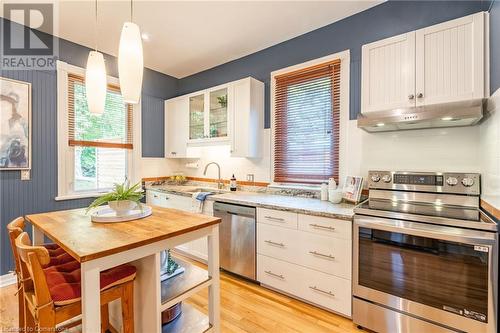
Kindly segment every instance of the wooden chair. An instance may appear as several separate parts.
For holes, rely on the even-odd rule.
[[[18,319],[18,327],[23,329],[25,325],[24,314],[24,295],[23,286],[21,278],[21,268],[18,255],[17,254],[17,249],[15,245],[15,240],[24,230],[24,226],[25,226],[23,217],[19,217],[10,222],[7,226],[7,230],[8,230],[12,253],[14,258],[15,266],[15,272],[17,279],[18,312],[19,314]]]
[[[15,269],[14,273],[16,274],[17,282],[18,310],[18,328],[23,329],[25,326],[25,313],[24,290],[22,280],[21,264],[15,244],[15,240],[20,234],[24,232],[25,222],[23,217],[18,217],[9,223],[7,226],[11,248],[15,264]],[[72,258],[68,258],[69,255],[65,253],[65,251],[54,244],[44,244],[43,246],[48,249],[49,253],[51,256],[51,262],[56,263],[68,262]],[[102,311],[103,315],[108,313],[107,305],[104,305]],[[107,314],[104,320],[101,321],[108,323],[108,319]],[[78,320],[75,324],[79,324]],[[28,276],[27,279],[31,279]]]
[[[23,232],[15,240],[15,245],[18,253],[24,292],[25,312],[25,323],[26,331],[50,332],[55,331],[56,326],[81,314],[81,304],[79,296],[81,291],[78,278],[80,273],[78,268],[70,273],[61,271],[55,266],[43,269],[51,260],[47,249],[42,246],[30,246],[31,242],[27,233]],[[113,300],[121,299],[123,323],[123,333],[134,333],[133,294],[133,284],[135,276],[135,267],[128,265],[123,265],[101,273],[101,290],[100,299],[101,307],[107,306],[101,310],[102,332],[111,329],[109,322],[107,304]],[[72,291],[73,293],[70,298],[61,298],[57,291],[61,290]],[[110,278],[114,278],[116,282],[107,284]],[[69,262],[66,266],[75,264]],[[59,278],[64,282],[57,282]],[[122,278],[116,280],[117,276]],[[77,279],[72,282],[72,278]]]

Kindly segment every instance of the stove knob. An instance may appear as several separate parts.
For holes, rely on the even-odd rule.
[[[458,184],[458,179],[455,177],[449,177],[446,179],[446,183],[450,186],[454,186]]]
[[[474,185],[474,180],[471,178],[463,178],[462,181],[463,186],[468,187],[472,187],[470,186]]]
[[[384,175],[382,178],[382,180],[386,183],[387,183],[391,182],[392,179],[390,175]]]
[[[380,176],[378,174],[374,174],[371,176],[371,180],[374,182],[379,182],[380,180]]]

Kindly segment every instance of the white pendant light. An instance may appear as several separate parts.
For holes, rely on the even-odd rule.
[[[120,88],[124,102],[132,104],[136,104],[139,102],[142,90],[143,70],[144,70],[142,41],[140,29],[138,25],[132,22],[133,16],[132,0],[131,2],[131,22],[125,22],[121,33],[118,57],[118,65]]]
[[[98,115],[102,115],[104,111],[107,87],[107,77],[103,54],[97,51],[97,41],[98,37],[97,30],[97,0],[96,1],[95,7],[96,23],[96,50],[89,52],[86,69],[85,80],[87,103],[90,113]]]
[[[87,62],[85,78],[85,83],[87,100],[87,104],[90,112],[97,115],[103,114],[105,106],[106,90],[107,90],[106,73],[103,54],[96,51],[90,51]]]

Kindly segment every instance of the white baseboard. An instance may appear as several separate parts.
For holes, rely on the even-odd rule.
[[[1,275],[0,278],[0,288],[3,287],[13,284],[14,284],[17,282],[16,275],[13,273],[7,273],[9,274]]]

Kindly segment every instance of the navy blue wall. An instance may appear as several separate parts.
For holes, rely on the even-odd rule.
[[[15,217],[38,212],[76,208],[88,206],[90,199],[61,201],[57,202],[53,199],[57,196],[57,131],[56,108],[57,102],[56,89],[57,77],[55,71],[1,71],[0,76],[30,82],[32,86],[32,159],[31,181],[20,181],[20,171],[0,171],[0,226],[1,240],[0,275],[6,274],[13,266],[8,238],[5,228],[6,224]],[[143,149],[148,156],[163,157],[164,136],[162,119],[158,127],[159,109],[163,120],[163,100],[175,96],[177,92],[177,79],[151,70],[146,69],[144,74],[143,95],[142,114],[143,128],[147,128],[147,137],[143,142]],[[89,49],[77,44],[60,39],[59,43],[60,48],[59,57],[62,61],[81,67],[85,67]],[[114,57],[106,56],[107,73],[117,77],[117,63]],[[150,145],[162,148],[151,150]]]
[[[361,63],[361,46],[367,43],[431,25],[484,10],[488,9],[489,1],[390,1],[327,26],[244,57],[194,75],[179,80],[179,95],[249,76],[264,82],[266,86],[265,95],[266,104],[265,113],[265,127],[268,128],[270,123],[270,107],[269,88],[270,73],[275,70],[300,63],[348,49],[351,57],[350,90],[350,118],[355,119],[360,109]]]
[[[490,15],[490,90],[492,94],[498,89],[500,88],[500,0],[496,0],[491,4]]]

